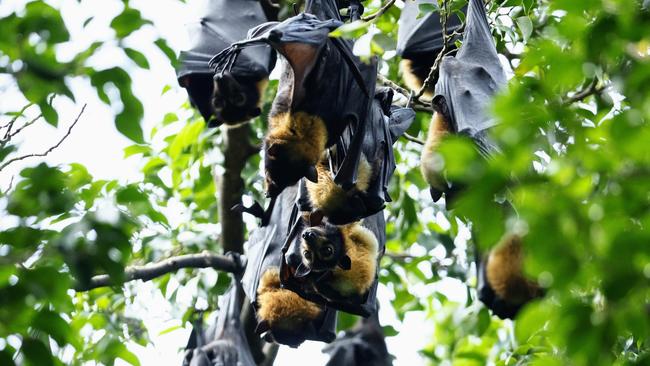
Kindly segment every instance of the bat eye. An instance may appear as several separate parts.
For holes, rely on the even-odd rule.
[[[325,245],[320,251],[322,256],[325,257],[331,257],[333,253],[333,247],[330,245]]]
[[[303,255],[306,260],[308,261],[312,261],[312,252],[308,250],[304,250],[306,251],[303,251]]]

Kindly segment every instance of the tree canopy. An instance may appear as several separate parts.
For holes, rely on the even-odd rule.
[[[423,363],[447,365],[611,365],[644,364],[650,361],[650,164],[650,93],[650,10],[637,0],[501,0],[487,2],[489,22],[503,63],[509,65],[509,84],[495,99],[491,110],[499,123],[492,133],[502,152],[483,160],[465,137],[449,137],[439,150],[447,177],[466,186],[452,211],[430,199],[429,187],[420,174],[418,157],[431,117],[430,104],[416,103],[417,119],[394,148],[398,166],[389,189],[394,201],[386,209],[387,253],[381,264],[380,281],[391,294],[390,304],[401,321],[410,312],[424,312],[433,337],[421,352]],[[165,271],[151,280],[184,324],[205,313],[175,303],[180,288],[190,289],[195,307],[210,313],[230,283],[228,251],[241,251],[247,230],[233,225],[227,193],[248,201],[264,201],[259,150],[277,80],[270,81],[261,116],[238,128],[208,129],[203,119],[188,105],[145,105],[134,92],[130,70],[151,68],[147,55],[128,39],[138,32],[149,32],[153,46],[174,66],[177,54],[132,1],[112,1],[122,10],[110,21],[111,37],[95,39],[87,50],[71,47],[69,26],[55,1],[30,1],[5,11],[0,22],[0,91],[18,95],[16,104],[0,112],[0,173],[13,164],[28,163],[15,178],[2,177],[5,185],[0,193],[0,365],[114,364],[117,359],[139,366],[138,356],[125,346],[129,342],[148,344],[150,337],[141,320],[127,309],[138,295],[134,279],[136,267],[178,256],[208,258],[178,271]],[[39,160],[66,140],[78,121],[94,118],[83,102],[91,96],[73,94],[70,84],[85,82],[114,113],[115,129],[133,142],[115,162],[134,156],[141,160],[141,180],[96,180],[82,164],[49,165]],[[475,254],[498,242],[505,232],[525,234],[526,272],[545,288],[545,296],[528,304],[513,322],[497,319],[477,300]],[[332,35],[356,39],[355,52],[362,57],[379,56],[381,81],[406,95],[394,50],[402,1],[366,0],[364,19],[341,26]],[[59,127],[65,135],[32,155],[17,151],[21,143],[45,123]],[[466,0],[431,1],[420,6],[420,13],[461,10]],[[468,294],[464,303],[453,302],[439,291],[440,284],[450,278]],[[73,121],[61,121],[55,105],[60,98],[76,102],[78,114]],[[164,118],[148,130],[142,123],[146,108],[164,109]],[[338,329],[349,329],[358,318],[341,312]],[[108,48],[127,56],[123,59],[95,61]],[[515,210],[504,211],[494,197],[510,200]],[[282,2],[279,14],[290,14],[291,4]],[[393,327],[383,327],[386,337],[398,333]],[[89,17],[80,25],[84,28],[99,20]],[[179,85],[168,85],[161,94],[180,89]]]

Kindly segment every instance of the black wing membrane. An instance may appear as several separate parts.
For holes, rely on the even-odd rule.
[[[435,55],[442,49],[444,40],[444,35],[439,12],[431,12],[419,18],[419,6],[426,2],[423,0],[406,0],[399,19],[397,47],[397,54],[405,58],[412,58],[422,54],[429,54],[434,53],[431,62],[435,59]],[[452,33],[457,30],[462,26],[462,20],[456,15],[451,15],[447,21],[447,30],[448,34]],[[453,38],[449,46],[453,46]]]
[[[191,366],[212,366],[223,365],[256,366],[255,361],[248,347],[248,343],[240,319],[243,290],[239,281],[241,275],[235,275],[233,283],[229,289],[221,298],[216,322],[204,332],[200,319],[195,325],[188,344],[184,365]]]
[[[274,205],[270,209],[270,215],[269,222],[252,232],[247,245],[248,263],[241,282],[247,297],[256,309],[259,309],[258,292],[262,276],[271,268],[278,268],[282,274],[281,266],[282,258],[282,248],[287,239],[295,213],[296,198],[299,189],[295,186],[284,190],[277,198]],[[306,340],[329,342],[336,338],[336,311],[328,307],[324,307],[321,316],[303,327],[290,331],[281,332],[272,330],[268,330],[265,338],[276,342],[294,347],[298,346]]]
[[[361,325],[349,331],[324,348],[323,352],[328,354],[330,358],[325,366],[391,366],[393,357],[389,353],[386,345],[383,331],[376,312],[369,317],[362,320]]]
[[[487,136],[487,130],[495,125],[495,121],[486,109],[490,104],[492,98],[497,91],[506,85],[507,81],[504,70],[499,60],[494,42],[489,28],[484,3],[480,0],[470,0],[463,38],[463,43],[458,52],[455,56],[445,56],[442,60],[439,71],[439,77],[435,90],[436,94],[433,101],[434,109],[438,112],[443,114],[446,120],[450,122],[452,132],[468,136],[475,141],[481,153],[486,156],[499,149]]]
[[[392,201],[388,191],[388,185],[396,166],[393,150],[393,144],[408,128],[415,118],[415,112],[409,108],[402,108],[391,106],[393,94],[391,89],[383,89],[376,92],[365,121],[348,126],[337,143],[330,151],[329,162],[334,178],[334,182],[346,191],[350,191],[346,205],[340,210],[330,214],[329,220],[336,224],[345,224],[365,218],[383,210],[385,203]],[[358,168],[362,154],[366,157],[373,167],[374,175],[370,182],[368,189],[364,192],[352,190],[358,179]],[[374,82],[370,87],[374,91]]]
[[[323,118],[327,126],[329,139],[328,146],[334,144],[346,126],[351,121],[359,121],[365,118],[371,95],[367,87],[376,71],[376,64],[367,65],[361,62],[352,53],[351,41],[329,38],[329,33],[344,23],[339,20],[335,1],[331,0],[309,2],[306,7],[317,9],[317,15],[309,13],[302,13],[279,23],[264,27],[264,31],[244,41],[237,42],[214,57],[211,63],[217,73],[229,71],[238,60],[243,49],[262,44],[269,44],[288,61],[286,66],[294,69],[293,75],[285,80],[281,79],[272,114],[284,112],[303,112]],[[305,55],[300,52],[293,52],[298,45],[307,45],[312,47],[314,56],[305,65],[305,60],[296,60]],[[338,18],[319,19],[335,11]]]
[[[214,112],[211,102],[214,86],[213,78],[214,73],[208,64],[211,58],[216,54],[227,48],[232,43],[246,38],[248,30],[268,20],[258,0],[208,0],[204,9],[199,13],[204,15],[200,20],[186,25],[191,45],[189,49],[180,53],[180,64],[177,70],[177,77],[181,85],[187,89],[191,102],[200,112],[206,121],[214,120]],[[256,47],[245,51],[233,67],[231,73],[236,79],[250,81],[263,79],[270,73],[275,61],[270,47]]]
[[[310,301],[335,309],[362,316],[367,317],[377,311],[376,295],[378,284],[378,278],[376,274],[374,282],[367,292],[363,294],[361,299],[356,298],[346,299],[327,299],[315,290],[313,283],[319,280],[322,274],[312,273],[304,277],[298,278],[293,275],[302,261],[300,238],[300,233],[311,223],[304,219],[311,210],[304,179],[299,184],[299,191],[292,215],[292,223],[282,249],[283,256],[281,266],[281,280],[284,287],[297,293],[302,297]],[[385,220],[382,211],[364,219],[362,225],[371,231],[377,239],[379,245],[377,263],[379,263],[385,251],[386,236],[385,231]]]

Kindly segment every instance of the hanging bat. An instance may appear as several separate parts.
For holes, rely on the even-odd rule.
[[[385,203],[391,201],[388,191],[388,184],[395,168],[395,159],[393,154],[392,145],[404,132],[414,120],[415,114],[411,109],[392,107],[393,92],[389,89],[380,89],[375,95],[365,123],[347,127],[339,141],[326,153],[317,166],[318,179],[316,183],[307,180],[306,184],[313,211],[326,217],[331,224],[342,225],[357,221],[381,211]],[[374,91],[374,85],[370,84],[369,89]]]
[[[252,232],[249,238],[247,252],[248,262],[242,280],[245,293],[255,307],[258,321],[257,333],[263,335],[266,340],[296,347],[306,340],[331,342],[335,337],[336,311],[326,306],[312,302],[281,286],[281,272],[280,268],[283,256],[282,249],[292,226],[298,192],[297,187],[289,187],[278,196],[270,211],[270,216],[265,224]]]
[[[377,311],[369,317],[364,319],[352,330],[346,331],[344,335],[325,347],[323,352],[328,354],[330,358],[325,366],[391,366],[393,357],[389,353],[387,348],[383,331],[379,321]]]
[[[265,186],[268,196],[275,197],[285,188],[294,184],[302,177],[317,181],[316,165],[320,160],[325,149],[335,144],[348,124],[363,123],[369,108],[371,96],[366,86],[371,78],[376,77],[376,64],[366,65],[353,55],[351,41],[329,37],[329,33],[343,24],[338,13],[338,6],[335,0],[307,1],[305,12],[279,23],[270,23],[252,31],[249,40],[235,43],[212,59],[211,63],[218,74],[227,71],[235,63],[242,49],[259,44],[269,44],[280,56],[281,75],[276,96],[273,102],[269,118],[269,128],[264,141]]]
[[[439,69],[439,78],[435,88],[435,95],[432,102],[435,111],[426,143],[421,156],[421,166],[423,174],[431,186],[434,199],[438,198],[441,193],[448,190],[441,175],[440,166],[435,152],[442,138],[446,132],[468,136],[474,141],[479,152],[486,157],[499,150],[497,146],[492,142],[488,135],[488,130],[496,124],[487,110],[495,93],[506,84],[505,73],[500,63],[488,24],[484,3],[480,0],[470,0],[467,16],[462,45],[456,55],[443,57]]]
[[[200,12],[204,16],[198,21],[187,25],[191,48],[180,53],[180,63],[177,73],[179,84],[187,89],[191,103],[197,108],[210,127],[215,127],[225,122],[230,124],[243,122],[260,114],[261,97],[269,74],[275,63],[275,57],[270,47],[259,47],[246,50],[227,73],[215,75],[208,63],[213,56],[226,48],[232,43],[246,38],[248,30],[273,18],[268,18],[259,0],[209,0],[206,7]]]
[[[240,283],[240,275],[234,275],[233,284],[220,299],[219,310],[216,322],[204,332],[200,320],[195,324],[187,349],[184,365],[189,366],[226,366],[230,365],[241,366],[255,366],[256,364],[248,346],[247,340],[240,319],[243,290]],[[239,256],[234,255],[234,260],[241,264]]]
[[[359,222],[342,226],[335,226],[322,219],[313,220],[309,201],[303,179],[292,217],[294,221],[282,250],[284,254],[280,272],[283,287],[299,294],[306,299],[332,308],[367,317],[376,310],[377,270],[380,259],[385,249],[385,223],[382,211]]]
[[[521,238],[515,235],[508,235],[504,240],[491,250],[479,266],[479,299],[500,318],[514,318],[523,305],[533,299],[543,295],[543,291],[537,283],[525,277],[523,270],[523,251]]]
[[[399,19],[398,28],[397,54],[402,57],[400,68],[406,86],[413,90],[419,90],[423,85],[438,54],[443,49],[444,35],[439,12],[431,12],[419,18],[419,5],[426,2],[422,0],[406,0]],[[462,20],[455,14],[450,14],[447,20],[447,34],[452,34],[462,26]],[[448,40],[448,51],[454,50],[457,36]],[[426,90],[424,95],[428,98],[432,98],[433,90]],[[462,11],[466,13],[466,8]]]
[[[304,277],[312,273],[319,278],[313,282],[315,290],[329,301],[351,301],[362,302],[363,298],[373,284],[377,275],[378,249],[378,242],[373,232],[363,226],[358,222],[343,226],[336,226],[326,222],[318,226],[305,228],[301,234],[301,246],[302,262],[297,268],[294,275],[299,278]]]

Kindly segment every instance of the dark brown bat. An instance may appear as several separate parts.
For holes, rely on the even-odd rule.
[[[245,51],[228,72],[216,75],[209,65],[210,58],[225,49],[232,43],[246,38],[249,29],[274,19],[268,17],[258,0],[209,0],[200,12],[203,16],[200,20],[186,25],[191,45],[187,51],[181,52],[177,75],[180,85],[187,89],[191,103],[196,107],[211,127],[226,123],[237,123],[245,121],[260,114],[261,97],[269,74],[275,63],[275,57],[270,47],[259,47]]]
[[[455,56],[444,56],[440,65],[438,81],[435,88],[435,95],[433,99],[434,114],[430,128],[430,132],[421,157],[423,175],[431,185],[434,199],[440,196],[441,192],[449,190],[440,169],[440,164],[437,164],[436,150],[442,136],[447,132],[468,136],[474,141],[479,152],[486,157],[499,150],[488,135],[488,131],[496,123],[487,110],[495,93],[506,84],[505,73],[497,55],[496,49],[487,20],[484,3],[480,0],[470,0],[463,37],[463,43]]]
[[[308,227],[301,234],[301,242],[302,262],[296,270],[295,276],[301,278],[313,272],[318,278],[314,283],[315,290],[327,299],[336,301],[347,300],[361,301],[375,281],[378,261],[378,241],[374,234],[358,222],[343,226],[337,226],[326,223],[316,227]]]
[[[479,299],[500,318],[514,318],[519,311],[527,302],[543,295],[543,289],[535,282],[527,278],[523,272],[523,254],[522,239],[516,235],[507,236],[485,256],[479,267]]]

